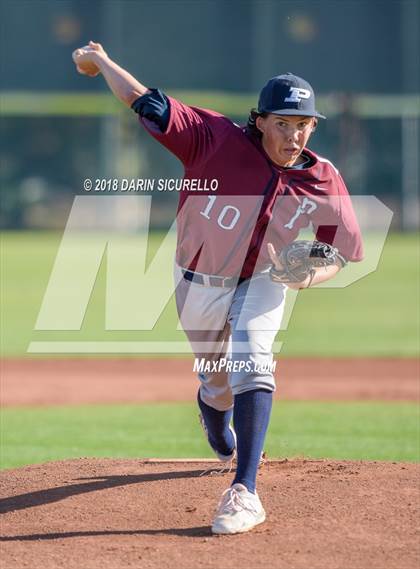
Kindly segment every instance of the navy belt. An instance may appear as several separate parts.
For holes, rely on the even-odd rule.
[[[239,279],[239,281],[237,277],[224,277],[212,275],[207,275],[183,269],[183,275],[186,280],[205,286],[232,288],[241,283],[244,279]]]

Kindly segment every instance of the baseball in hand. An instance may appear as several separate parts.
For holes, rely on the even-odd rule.
[[[100,73],[100,68],[95,64],[95,59],[99,53],[106,56],[106,54],[101,45],[102,44],[95,43],[91,41],[88,45],[77,49],[73,52],[72,57],[75,64],[79,73],[87,75],[93,77]]]

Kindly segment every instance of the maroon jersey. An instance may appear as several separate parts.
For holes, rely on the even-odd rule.
[[[255,270],[262,270],[272,265],[265,247],[271,241],[278,250],[296,239],[302,228],[311,226],[316,238],[337,247],[341,255],[348,261],[360,261],[363,256],[360,231],[346,187],[339,173],[331,163],[305,148],[303,153],[309,160],[308,168],[280,168],[270,160],[258,139],[222,115],[213,111],[188,106],[168,96],[170,107],[169,122],[165,131],[161,131],[145,118],[140,119],[151,135],[181,160],[185,169],[185,180],[202,180],[202,187],[209,186],[209,181],[217,179],[217,191],[204,193],[181,191],[177,218],[178,240],[176,260],[180,266],[213,275],[250,277]]]

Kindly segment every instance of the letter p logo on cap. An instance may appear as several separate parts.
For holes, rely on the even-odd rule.
[[[290,87],[290,95],[284,99],[284,102],[298,103],[303,99],[309,99],[311,95],[310,91],[306,89],[302,88],[294,87]]]

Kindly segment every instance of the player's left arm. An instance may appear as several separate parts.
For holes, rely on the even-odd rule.
[[[313,287],[326,281],[330,280],[335,277],[342,267],[339,261],[338,264],[331,265],[326,267],[318,267],[314,269],[315,273],[313,277],[308,276],[305,280],[297,283],[290,283],[288,287],[296,290]]]
[[[314,272],[313,276],[309,275],[303,281],[297,282],[291,282],[287,283],[287,287],[297,290],[312,287],[327,281],[335,277],[342,267],[342,263],[338,260],[337,263],[322,267],[314,267]],[[284,268],[281,263],[274,247],[272,243],[268,243],[267,247],[270,258],[276,270],[282,271]]]

